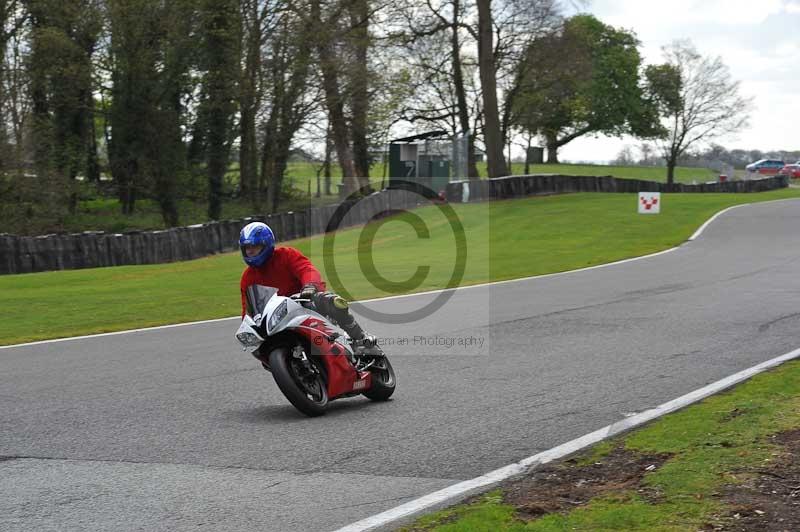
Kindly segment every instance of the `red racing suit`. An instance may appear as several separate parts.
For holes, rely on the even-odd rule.
[[[267,260],[265,264],[259,267],[248,266],[243,272],[240,283],[242,307],[242,318],[246,312],[246,288],[251,285],[258,284],[278,288],[278,295],[287,296],[300,292],[303,286],[310,284],[314,284],[320,292],[325,292],[326,286],[320,273],[308,258],[296,249],[288,247],[279,247],[274,249],[272,256]]]

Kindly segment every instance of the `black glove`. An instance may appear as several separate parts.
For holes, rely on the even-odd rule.
[[[301,290],[300,297],[304,299],[309,299],[313,300],[315,295],[319,292],[315,284],[305,284]]]

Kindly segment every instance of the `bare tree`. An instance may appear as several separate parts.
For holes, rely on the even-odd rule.
[[[19,44],[23,27],[28,19],[27,13],[17,0],[0,0],[0,160],[0,169],[6,169],[12,161],[16,161],[17,157],[7,151],[9,136],[8,125],[12,124],[13,129],[16,122],[13,118],[13,112],[15,108],[12,103],[15,95],[19,91],[20,85],[17,81],[19,61]]]
[[[402,11],[404,26],[406,56],[412,56],[412,77],[419,83],[404,115],[409,121],[425,121],[437,126],[455,120],[458,130],[453,132],[470,131],[468,176],[477,176],[474,141],[480,137],[487,146],[497,145],[493,159],[502,159],[502,147],[508,143],[519,85],[523,78],[518,75],[519,66],[532,39],[550,31],[560,23],[560,0],[421,0],[406,3]]]
[[[714,139],[738,131],[747,124],[752,101],[739,95],[739,82],[732,79],[728,68],[719,57],[710,58],[701,56],[690,41],[677,41],[664,48],[666,65],[648,67],[646,74],[651,92],[659,101],[663,123],[668,133],[659,143],[667,164],[667,183],[674,183],[674,170],[679,158],[693,145],[707,143]]]
[[[644,142],[639,145],[638,149],[640,153],[640,159],[638,164],[642,165],[647,166],[653,165],[653,157],[654,147],[650,143]]]
[[[446,126],[453,134],[469,133],[467,173],[469,177],[478,177],[475,153],[474,132],[475,104],[479,97],[477,88],[473,83],[477,65],[473,54],[467,53],[465,43],[477,38],[477,30],[467,22],[475,16],[474,7],[468,4],[468,0],[425,0],[420,2],[408,2],[401,11],[404,26],[398,35],[404,55],[410,56],[412,63],[409,73],[411,80],[416,82],[413,96],[402,114],[403,118],[413,123],[419,121],[426,122],[436,127]]]
[[[369,22],[377,8],[368,0],[310,0],[309,11],[314,29],[306,35],[315,46],[320,70],[325,104],[328,112],[333,140],[342,171],[344,189],[348,193],[353,192],[369,181],[368,171],[367,120],[369,109],[369,79],[368,62],[370,42]]]
[[[350,27],[347,35],[349,44],[353,52],[353,60],[349,66],[351,125],[355,176],[360,180],[360,187],[369,187],[369,179],[370,163],[368,139],[368,113],[370,104],[368,59],[369,49],[371,45],[369,28],[370,16],[370,0],[350,0],[347,7],[349,16]]]
[[[262,125],[263,132],[261,158],[261,170],[257,196],[260,202],[261,191],[266,187],[269,207],[273,212],[278,209],[292,143],[295,135],[309,115],[314,103],[313,92],[309,87],[313,41],[314,18],[307,16],[305,3],[295,2],[283,12],[280,21],[271,35],[265,55],[265,93],[268,101],[265,106],[266,118]]]

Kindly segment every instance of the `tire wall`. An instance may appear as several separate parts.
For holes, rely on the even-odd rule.
[[[12,274],[125,265],[166,263],[193,259],[236,250],[240,228],[251,221],[263,221],[270,226],[281,241],[323,234],[329,228],[361,225],[375,218],[377,213],[389,213],[399,209],[409,209],[428,202],[417,191],[396,189],[382,191],[352,202],[354,208],[342,209],[338,204],[302,211],[271,214],[235,220],[219,221],[159,231],[137,231],[121,233],[89,232],[69,234],[55,234],[31,237],[0,234],[0,274]],[[554,175],[526,175],[483,180],[450,182],[445,195],[450,202],[469,202],[577,192],[603,192],[636,193],[643,191],[676,192],[757,192],[788,187],[788,178],[781,176],[753,180],[691,185],[677,183],[669,186],[664,183],[609,177]],[[341,206],[349,205],[347,199]]]
[[[785,175],[761,179],[715,182],[694,185],[679,183],[670,184],[633,179],[622,179],[613,177],[554,175],[538,175],[511,176],[493,179],[457,181],[449,182],[446,193],[447,200],[451,202],[476,201],[519,198],[528,196],[583,192],[635,193],[642,192],[691,193],[742,193],[759,192],[788,187],[788,179]]]
[[[324,233],[336,216],[338,204],[302,211],[271,214],[235,220],[219,221],[158,231],[137,231],[121,233],[89,232],[70,234],[58,234],[30,237],[0,234],[0,274],[11,274],[124,265],[153,264],[190,260],[215,254],[238,250],[239,233],[242,227],[251,221],[262,221],[271,226],[280,242]],[[362,199],[337,222],[338,227],[347,227],[367,223],[375,212],[413,208],[424,201],[420,196],[403,190],[385,190]]]

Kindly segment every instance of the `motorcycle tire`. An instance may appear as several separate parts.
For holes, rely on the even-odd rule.
[[[370,389],[362,394],[372,401],[385,401],[389,399],[395,391],[396,379],[393,368],[387,357],[382,357],[376,361],[376,364],[368,369],[372,375],[372,385]]]
[[[294,407],[309,417],[315,417],[325,414],[328,402],[327,387],[319,362],[312,358],[311,363],[318,369],[315,379],[303,374],[302,362],[292,356],[288,348],[283,347],[272,350],[269,356],[269,364],[275,381],[281,391]]]

